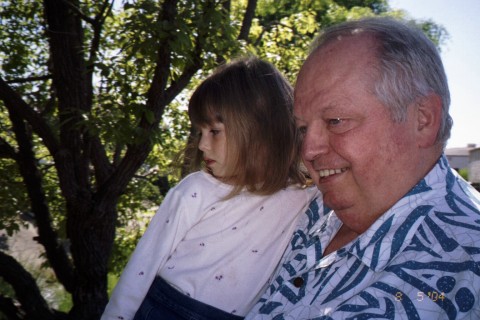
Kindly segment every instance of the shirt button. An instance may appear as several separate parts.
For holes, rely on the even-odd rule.
[[[304,283],[304,279],[301,277],[296,277],[293,281],[293,285],[297,288],[298,288],[302,287]]]

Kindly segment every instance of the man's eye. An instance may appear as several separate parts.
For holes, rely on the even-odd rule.
[[[344,121],[340,118],[332,118],[332,119],[327,119],[328,125],[335,126],[340,124]]]
[[[330,119],[326,119],[327,129],[331,132],[335,134],[342,134],[347,132],[351,130],[355,127],[357,123],[350,118],[328,118]]]

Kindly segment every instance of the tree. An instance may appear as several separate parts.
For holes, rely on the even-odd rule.
[[[362,15],[384,14],[389,8],[383,0],[347,1],[319,0],[304,1],[272,0],[142,0],[121,2],[84,0],[35,0],[7,1],[0,5],[0,35],[2,39],[0,50],[0,177],[1,214],[0,227],[12,235],[23,223],[18,213],[28,213],[33,219],[38,235],[36,239],[45,249],[46,268],[53,270],[56,279],[72,297],[73,308],[67,313],[54,310],[42,295],[34,278],[19,261],[0,249],[0,276],[13,288],[13,294],[0,294],[0,312],[12,319],[98,319],[107,301],[107,275],[116,237],[134,213],[160,201],[162,193],[153,187],[164,181],[170,169],[180,169],[172,159],[185,143],[189,134],[188,119],[182,110],[189,90],[214,67],[242,53],[250,52],[273,62],[293,81],[312,38],[323,26]],[[174,182],[180,175],[177,170],[170,178]]]

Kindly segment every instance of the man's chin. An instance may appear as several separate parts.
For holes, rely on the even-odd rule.
[[[352,201],[349,201],[343,197],[338,197],[331,191],[329,192],[323,193],[323,200],[325,205],[329,208],[337,212],[345,211],[346,210],[350,209],[354,206],[353,205]]]

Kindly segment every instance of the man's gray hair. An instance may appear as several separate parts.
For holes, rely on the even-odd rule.
[[[312,46],[312,53],[338,38],[367,34],[373,36],[378,43],[377,56],[379,60],[378,71],[379,78],[375,83],[373,90],[382,103],[391,109],[391,113],[393,121],[404,121],[407,113],[407,107],[416,100],[433,93],[441,97],[442,105],[442,119],[436,141],[444,146],[449,138],[453,121],[449,114],[450,96],[447,80],[442,61],[437,49],[431,40],[418,28],[405,22],[385,17],[376,17],[344,22],[327,28],[317,37]]]

